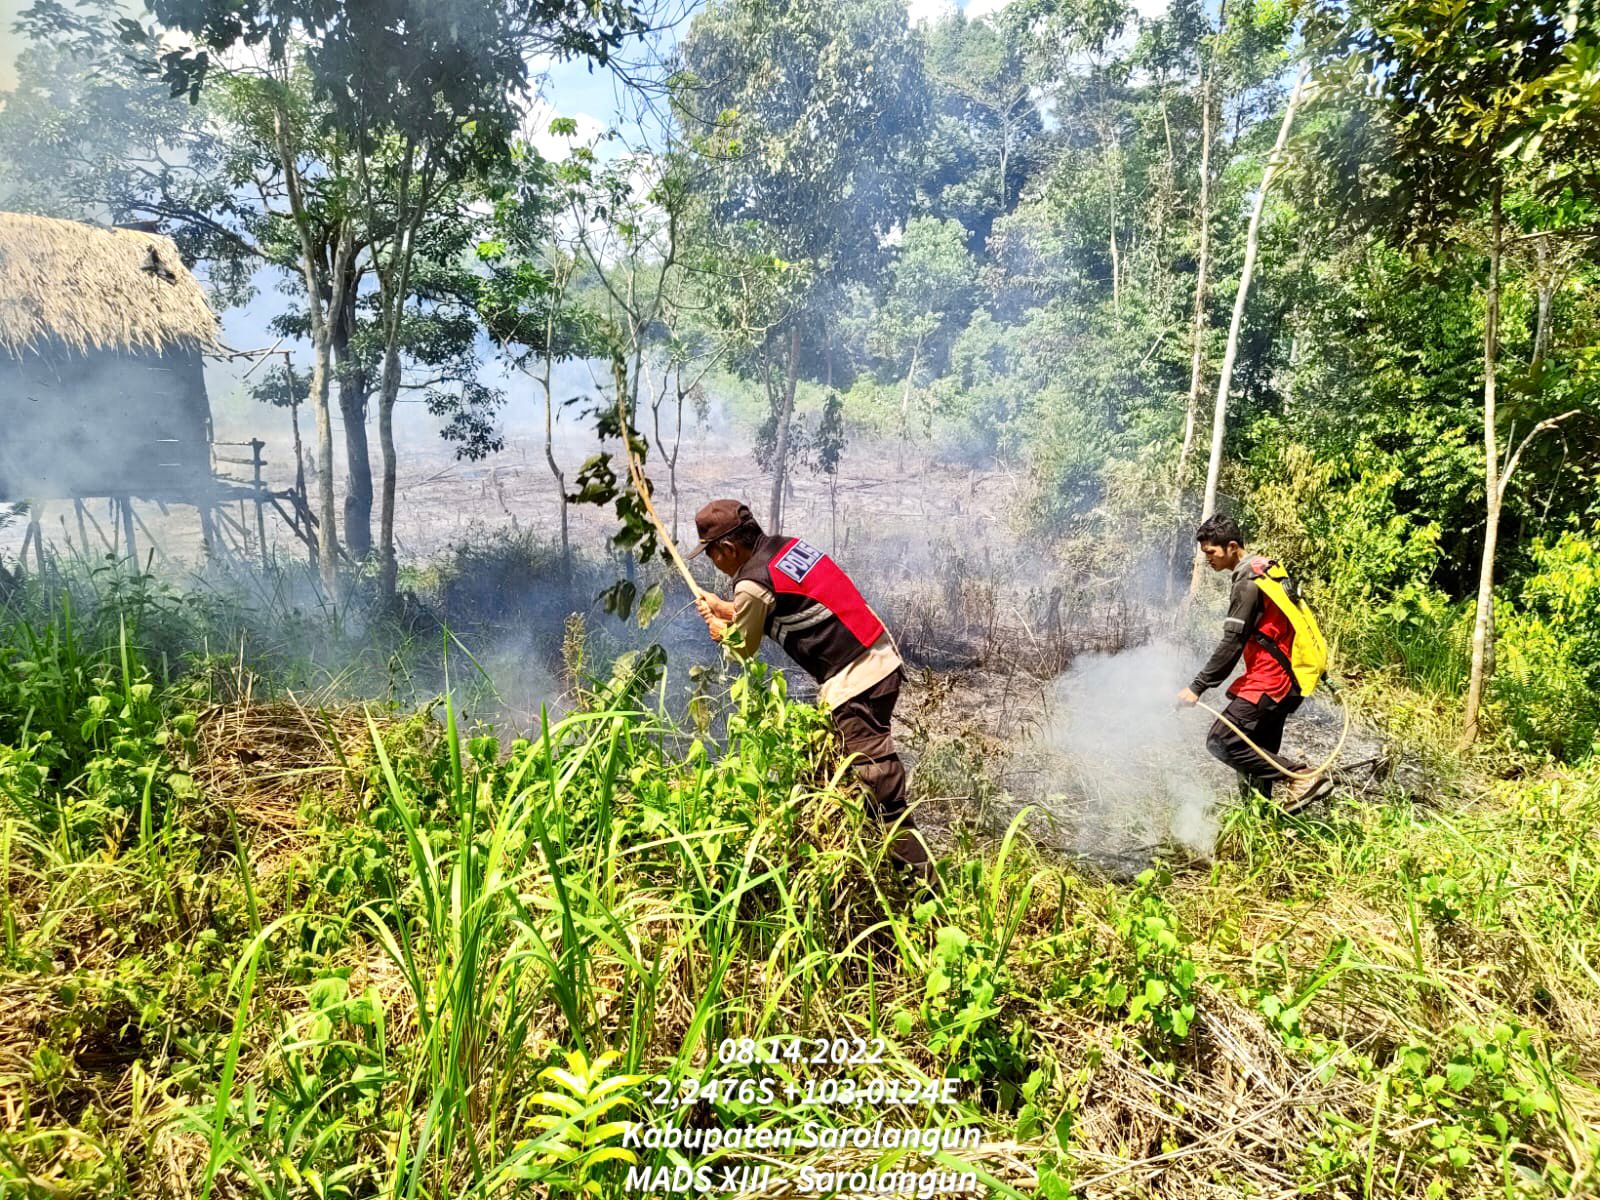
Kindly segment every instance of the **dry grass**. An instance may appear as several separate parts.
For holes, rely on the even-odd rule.
[[[261,871],[261,860],[274,858],[279,846],[290,847],[306,825],[305,811],[347,794],[350,781],[364,771],[372,753],[365,711],[357,706],[304,703],[292,695],[275,701],[218,704],[201,712],[196,729],[197,752],[192,770],[205,795],[215,798],[221,811],[231,810],[256,857],[256,870]]]

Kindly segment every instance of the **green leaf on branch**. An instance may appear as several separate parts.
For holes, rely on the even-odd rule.
[[[647,628],[658,616],[662,608],[664,600],[664,590],[660,581],[650,585],[639,599],[638,606],[638,624],[641,629]]]

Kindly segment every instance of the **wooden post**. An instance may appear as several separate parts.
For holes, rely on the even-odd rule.
[[[298,420],[298,388],[292,365],[292,358],[288,351],[284,351],[286,377],[289,386],[291,417],[296,468],[296,489],[303,499],[306,495],[306,481],[300,431]]]
[[[196,506],[201,528],[203,548],[208,561],[219,557],[220,546],[218,544],[211,503],[203,501]]]
[[[42,519],[39,514],[39,509],[36,505],[32,510],[34,525],[34,548],[37,567],[41,578],[45,572],[46,566],[45,556],[43,548],[43,530]]]
[[[137,549],[134,531],[132,503],[131,496],[123,495],[117,499],[116,503],[120,506],[125,553],[137,570]]]
[[[129,509],[132,513],[138,529],[141,529],[151,546],[151,555],[147,562],[147,567],[154,558],[158,557],[165,567],[171,568],[172,563],[161,546],[158,539],[147,523],[142,520],[132,508],[130,503]]]
[[[108,537],[91,510],[82,505],[82,513],[95,530],[96,534],[108,555],[115,557],[116,550],[114,537]],[[113,535],[115,532],[115,527],[113,527]]]
[[[263,501],[264,482],[263,477],[263,455],[264,441],[258,438],[252,438],[250,444],[252,451],[253,482],[255,494],[254,499],[259,549],[263,570],[268,568],[268,558],[265,531]]]
[[[242,563],[248,559],[248,535],[242,519],[236,520],[224,506],[219,505],[216,511],[217,522],[216,527],[219,534],[219,545],[226,551],[225,556]],[[233,533],[238,533],[237,541],[233,541]]]
[[[90,559],[94,557],[93,549],[88,538],[85,523],[85,512],[81,498],[73,497],[73,504],[79,536],[86,558]]]
[[[38,571],[43,575],[42,530],[38,513],[40,508],[37,500],[28,500],[28,519],[23,542],[18,554],[19,566],[24,565],[30,544],[35,548]]]

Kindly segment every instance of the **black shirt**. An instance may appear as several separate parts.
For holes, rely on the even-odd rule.
[[[1190,685],[1190,689],[1198,696],[1225,681],[1242,655],[1247,638],[1259,619],[1261,603],[1261,593],[1253,575],[1250,558],[1246,557],[1233,569],[1229,608],[1225,618],[1223,635],[1212,654]]]

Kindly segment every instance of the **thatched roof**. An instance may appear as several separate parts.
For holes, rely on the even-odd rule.
[[[99,227],[72,221],[0,212],[0,350],[12,355],[63,347],[82,353],[93,349],[162,351],[178,347],[209,348],[215,345],[216,323],[199,284],[182,263],[172,240],[155,234]]]

